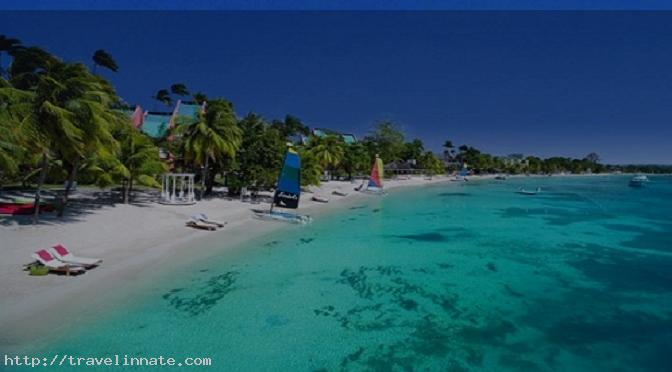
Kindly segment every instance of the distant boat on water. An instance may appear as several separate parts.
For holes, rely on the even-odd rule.
[[[644,187],[646,183],[650,181],[646,175],[635,175],[629,182],[629,186],[632,187]]]
[[[267,220],[274,220],[287,222],[304,224],[312,220],[310,216],[301,215],[285,212],[274,211],[274,206],[291,209],[295,209],[299,207],[300,193],[300,171],[301,167],[299,154],[290,148],[285,155],[283,166],[279,177],[271,206],[269,211],[259,210],[254,210],[255,216],[260,219]]]
[[[496,180],[506,180],[507,178],[507,177],[503,175],[499,175],[494,178]]]
[[[541,187],[537,187],[536,190],[527,190],[522,187],[520,187],[517,192],[518,194],[527,195],[536,195],[541,192]]]

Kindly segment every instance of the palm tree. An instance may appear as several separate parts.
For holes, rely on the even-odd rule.
[[[155,146],[150,138],[128,125],[121,130],[120,149],[118,156],[120,167],[115,168],[114,173],[122,180],[123,186],[123,203],[129,203],[134,181],[145,186],[160,187],[154,176],[166,171],[166,165],[160,160],[159,153],[159,149]]]
[[[171,93],[181,97],[189,95],[189,92],[187,88],[184,84],[180,83],[176,83],[176,84],[171,85],[170,89]]]
[[[197,103],[197,104],[202,105],[208,99],[206,94],[201,92],[197,92],[193,94],[192,97]]]
[[[19,50],[23,49],[20,40],[15,38],[9,38],[4,35],[0,35],[0,77],[5,76],[5,70],[2,64],[2,53],[6,52],[10,55]]]
[[[320,185],[320,179],[323,169],[319,161],[315,156],[309,149],[305,148],[300,148],[299,152],[301,159],[301,186],[316,185]]]
[[[242,141],[242,131],[238,125],[232,105],[228,101],[221,99],[208,101],[208,107],[205,112],[199,113],[197,122],[178,125],[175,136],[179,139],[186,160],[191,162],[196,166],[202,166],[200,198],[203,198],[211,160],[216,160],[224,156],[233,158]]]
[[[326,170],[339,165],[344,156],[345,148],[345,144],[340,136],[333,135],[329,135],[324,137],[311,137],[309,144],[310,151],[315,157],[321,166]]]
[[[170,93],[168,90],[164,89],[159,89],[153,97],[156,100],[168,106],[172,105],[172,98],[170,97]]]
[[[104,50],[100,49],[95,52],[92,58],[94,64],[93,71],[94,75],[96,73],[97,65],[108,69],[117,73],[118,67],[112,56]]]
[[[354,174],[366,171],[370,165],[370,158],[367,149],[361,142],[346,145],[343,158],[340,164],[340,166],[351,180]]]
[[[83,64],[64,63],[38,48],[30,48],[16,54],[12,69],[12,80],[23,89],[24,101],[21,111],[22,129],[30,141],[27,145],[33,153],[40,155],[40,171],[34,205],[39,206],[42,186],[46,178],[50,158],[59,159],[70,165],[70,181],[74,181],[80,160],[86,156],[91,156],[99,152],[104,153],[114,149],[116,143],[110,133],[110,127],[118,123],[119,115],[110,109],[112,104],[118,100],[109,83],[91,74]],[[39,219],[39,208],[35,208],[34,223]],[[63,200],[67,202],[68,187]]]
[[[23,149],[22,143],[24,139],[21,130],[21,118],[23,114],[29,107],[29,103],[32,98],[32,96],[22,91],[12,88],[7,81],[0,77],[0,174],[4,174],[11,175],[17,171],[19,158]]]
[[[443,147],[446,149],[446,153],[452,157],[454,153],[454,146],[451,140],[446,140],[442,146]]]

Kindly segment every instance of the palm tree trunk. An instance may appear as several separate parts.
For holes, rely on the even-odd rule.
[[[80,160],[78,158],[73,162],[71,171],[65,188],[64,193],[61,199],[61,206],[58,212],[58,217],[62,217],[66,206],[68,202],[68,199],[72,186],[76,179]]]
[[[133,185],[132,178],[134,177],[130,177],[124,182],[123,187],[123,201],[124,205],[129,203]]]
[[[202,174],[201,181],[200,199],[202,200],[204,196],[205,188],[205,183],[208,171],[209,163],[209,156],[206,155],[205,160],[205,162]]]
[[[214,181],[216,177],[217,173],[218,172],[207,172],[209,173],[207,178],[206,191],[206,195],[211,195],[213,190],[214,185]]]
[[[35,195],[34,206],[33,224],[36,224],[39,220],[40,204],[41,194],[41,190],[46,178],[48,167],[48,157],[46,151],[44,151],[42,156],[40,177],[39,178]]]

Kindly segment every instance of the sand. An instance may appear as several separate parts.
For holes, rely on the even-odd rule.
[[[100,201],[105,192],[91,189],[79,191],[73,198],[73,206],[63,218],[58,218],[51,213],[44,214],[41,224],[31,225],[27,216],[0,219],[0,296],[2,303],[0,310],[0,344],[11,345],[23,334],[29,334],[31,328],[37,329],[36,316],[43,322],[58,323],[84,312],[94,313],[109,304],[111,293],[123,297],[124,291],[119,289],[134,286],[136,282],[146,280],[152,272],[168,265],[186,264],[197,257],[214,253],[194,247],[211,246],[218,250],[227,249],[254,237],[292,226],[281,222],[260,221],[254,218],[251,209],[268,208],[268,203],[254,204],[228,198],[212,198],[190,206],[178,206],[162,205],[151,201],[156,195],[140,195],[140,201],[129,205],[105,203]],[[104,262],[101,266],[76,277],[69,277],[62,275],[30,276],[23,266],[31,261],[31,252],[62,243],[78,256],[103,258]],[[339,181],[331,181],[310,189],[315,193],[330,198],[330,203],[319,203],[311,200],[312,193],[302,193],[301,206],[297,213],[319,215],[358,199],[372,196],[353,191],[354,183]],[[204,213],[214,220],[228,222],[225,227],[215,232],[197,230],[185,226],[185,220],[197,213]],[[385,183],[387,189],[422,185],[446,181],[447,177],[434,177],[431,181],[418,176],[405,180],[392,180]],[[348,192],[346,197],[332,195],[333,190]],[[217,239],[217,244],[202,244],[213,239]]]

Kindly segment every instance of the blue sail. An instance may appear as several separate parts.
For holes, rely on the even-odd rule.
[[[300,171],[301,167],[299,154],[290,148],[285,155],[283,167],[279,177],[277,187],[274,195],[274,199],[273,203],[278,207],[294,209],[298,207],[300,195]]]

